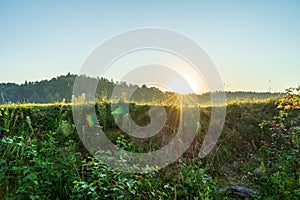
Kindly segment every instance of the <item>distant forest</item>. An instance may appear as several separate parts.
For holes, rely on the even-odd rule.
[[[73,87],[75,80],[78,75],[74,75],[69,73],[66,75],[59,76],[50,80],[46,80],[31,82],[25,81],[25,84],[5,83],[0,83],[0,103],[22,103],[24,102],[37,103],[66,102],[71,102],[72,100]],[[103,101],[111,99],[112,93],[115,86],[120,86],[125,93],[132,87],[138,87],[129,101],[144,103],[161,103],[167,101],[170,103],[175,103],[169,100],[173,99],[174,93],[170,92],[163,92],[154,87],[148,87],[145,85],[139,86],[130,84],[123,82],[116,82],[103,78],[97,78],[98,84],[96,92],[96,98]],[[273,93],[265,92],[261,93],[253,92],[226,92],[227,101],[238,100],[245,100],[266,99],[272,97],[276,97],[280,95],[280,93]],[[204,105],[209,104],[210,100],[210,93],[204,93],[206,94],[196,95],[200,103]],[[94,78],[81,77],[94,80],[96,79]]]

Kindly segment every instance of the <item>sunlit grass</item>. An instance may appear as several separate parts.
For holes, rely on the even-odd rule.
[[[47,194],[67,198],[69,194],[75,195],[79,194],[83,196],[88,194],[86,188],[90,188],[92,193],[95,189],[89,183],[97,183],[98,190],[91,194],[98,195],[111,194],[117,183],[124,188],[121,192],[128,195],[126,182],[118,182],[123,175],[114,171],[105,171],[103,165],[95,165],[96,160],[89,160],[87,152],[80,144],[79,138],[72,124],[72,105],[95,105],[99,122],[103,127],[109,139],[117,145],[121,144],[133,152],[150,152],[161,148],[169,142],[175,134],[180,118],[180,106],[173,103],[175,96],[171,96],[169,101],[154,104],[134,102],[113,102],[105,101],[89,102],[85,101],[73,103],[58,102],[52,103],[13,103],[0,105],[0,120],[2,128],[2,143],[0,147],[0,155],[9,155],[0,159],[0,163],[7,174],[2,173],[4,181],[0,188],[0,196],[13,195],[24,195],[39,192],[39,195]],[[195,180],[198,184],[196,189],[203,187],[202,177],[210,189],[210,194],[217,195],[215,183],[206,181],[208,177],[202,170],[207,168],[207,173],[213,177],[210,181],[215,181],[222,186],[229,183],[228,177],[234,177],[238,184],[253,186],[242,178],[246,173],[251,178],[250,174],[261,164],[260,147],[269,142],[267,133],[263,133],[259,126],[262,120],[271,119],[278,110],[277,98],[257,99],[232,100],[227,102],[227,114],[224,128],[216,146],[206,158],[198,160],[198,152],[208,128],[212,110],[211,105],[199,105],[201,128],[194,142],[180,160],[157,173],[149,174],[145,176],[135,176],[132,180],[143,183],[148,181],[152,185],[142,184],[130,185],[142,199],[152,199],[151,193],[144,189],[149,186],[148,190],[157,194],[165,193],[168,197],[174,195],[174,191],[164,187],[170,183],[176,188],[176,195],[181,199],[187,194],[183,191],[193,191],[195,185],[188,185],[187,180]],[[114,123],[110,105],[116,103],[131,104],[133,120],[144,124],[149,122],[147,113],[151,105],[158,106],[164,106],[168,115],[168,121],[160,134],[148,140],[135,140],[119,130]],[[286,185],[298,186],[292,179],[293,175],[283,173],[279,178],[291,177]],[[286,111],[292,111],[292,105],[299,106],[293,102],[289,109],[285,109],[287,104],[282,102],[282,108]],[[114,181],[113,185],[108,185],[107,190],[103,190],[102,182],[110,183]],[[269,156],[265,154],[264,163],[267,168]],[[261,186],[269,188],[274,187],[264,183],[258,182]],[[32,174],[33,182],[26,179],[28,173]],[[20,189],[32,187],[34,191],[24,190]],[[66,168],[60,176],[55,175],[61,173],[61,168]],[[66,183],[63,185],[56,184],[62,180]],[[57,190],[68,192],[52,193]],[[233,172],[225,170],[230,166]],[[45,180],[39,186],[35,183]],[[109,175],[114,174],[115,180]],[[44,168],[40,170],[42,162]],[[31,171],[26,170],[28,165]],[[188,107],[194,105],[183,105]],[[33,175],[37,175],[35,180]]]
[[[0,104],[0,108],[21,108],[38,107],[44,107],[61,106],[70,106],[74,105],[71,103],[67,103],[58,102],[54,103],[14,103]]]
[[[63,106],[69,106],[85,104],[106,103],[110,104],[115,103],[125,103],[134,104],[140,106],[171,106],[180,107],[181,105],[179,100],[175,103],[170,103],[175,98],[179,99],[179,97],[173,96],[163,102],[159,103],[154,102],[152,103],[137,102],[135,101],[120,102],[104,101],[106,102],[101,101],[89,102],[78,102],[74,103],[70,102],[70,103],[63,102],[45,103],[12,103],[0,104],[0,108],[19,108],[38,107],[42,107]],[[280,97],[276,98],[272,97],[265,99],[239,99],[227,101],[227,106],[237,104],[247,104],[251,103],[255,104],[264,103],[273,103],[277,102]],[[198,107],[203,108],[212,107],[211,101],[210,103],[203,104],[200,102],[196,102],[199,104],[197,105],[196,106],[194,101],[192,105],[187,104],[187,103],[183,105],[190,107]],[[187,99],[186,102],[190,102],[190,99]]]
[[[251,103],[253,104],[268,103],[275,103],[279,98],[280,97],[276,98],[271,98],[273,97],[266,99],[249,99],[237,100],[239,99],[227,101],[227,105],[242,104],[247,104]]]

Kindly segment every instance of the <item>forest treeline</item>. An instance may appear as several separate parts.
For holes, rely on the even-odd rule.
[[[0,103],[21,103],[25,102],[36,103],[43,103],[62,102],[60,101],[68,102],[72,102],[73,87],[75,80],[78,75],[67,73],[69,74],[56,77],[50,80],[46,80],[31,82],[26,81],[22,84],[10,83],[0,83]],[[130,100],[131,101],[142,103],[158,103],[167,102],[171,104],[177,101],[173,92],[164,92],[154,87],[148,87],[145,85],[139,86],[124,82],[120,82],[106,79],[107,78],[95,78],[80,76],[80,78],[89,79],[92,81],[98,81],[98,85],[96,91],[96,98],[100,100],[107,100],[111,99],[112,93],[115,86],[119,86],[122,90],[124,94],[133,88],[131,87],[137,88]],[[265,92],[261,93],[253,92],[226,92],[227,101],[238,100],[245,100],[266,99],[272,97],[277,97],[281,93],[273,93]],[[210,100],[210,93],[205,93],[200,95],[193,95],[199,100],[197,101],[204,105],[209,104]],[[88,96],[92,94],[84,94]]]

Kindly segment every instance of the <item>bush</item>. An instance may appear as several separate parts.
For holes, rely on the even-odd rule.
[[[260,198],[265,199],[265,198],[286,199],[300,199],[300,174],[299,170],[300,166],[299,148],[300,144],[300,86],[297,88],[293,88],[287,89],[284,97],[280,99],[277,105],[278,110],[278,114],[274,116],[272,120],[264,120],[260,125],[261,128],[264,134],[269,134],[273,142],[267,143],[261,147],[261,160],[265,167],[265,174],[257,180],[260,188],[261,194]]]

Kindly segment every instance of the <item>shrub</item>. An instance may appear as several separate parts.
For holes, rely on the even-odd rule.
[[[260,198],[292,199],[300,199],[300,174],[299,170],[300,164],[299,150],[300,140],[300,86],[297,88],[293,88],[287,89],[284,97],[277,102],[278,113],[274,116],[272,120],[264,120],[260,125],[264,134],[270,134],[272,143],[265,143],[265,145],[261,147],[261,158],[266,169],[264,176],[258,178],[258,182],[261,189],[261,194]]]

